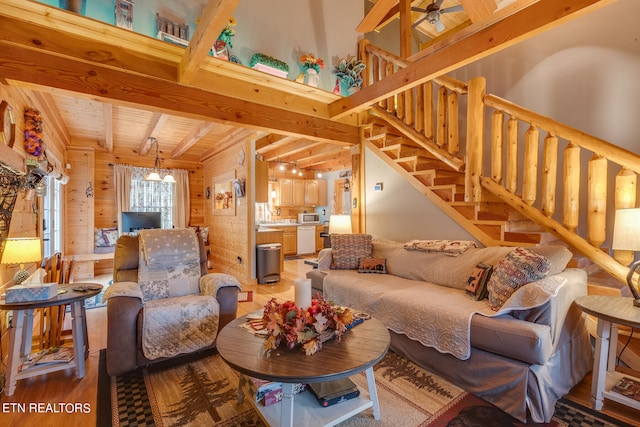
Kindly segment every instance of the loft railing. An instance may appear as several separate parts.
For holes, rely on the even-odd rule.
[[[448,77],[441,77],[397,93],[374,106],[375,111],[384,111],[442,151],[458,157],[464,152],[465,200],[482,203],[484,188],[585,255],[618,280],[625,282],[628,270],[625,266],[632,262],[634,253],[630,251],[614,251],[613,257],[600,247],[613,233],[606,225],[612,224],[616,209],[636,207],[637,175],[640,171],[640,157],[636,154],[491,94],[486,94],[486,80],[482,77],[474,78],[467,84]],[[360,57],[367,65],[365,85],[378,83],[410,63],[363,41],[360,46]],[[466,122],[459,123],[460,95],[467,95]],[[580,158],[591,157],[586,163],[587,180],[582,180],[584,163]],[[459,132],[466,132],[465,147],[460,147]],[[489,113],[491,118],[488,131],[485,118]]]

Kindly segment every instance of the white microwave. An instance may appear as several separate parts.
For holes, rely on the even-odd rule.
[[[315,213],[301,213],[299,214],[298,215],[298,222],[299,224],[312,223],[319,223],[320,219],[320,215]]]

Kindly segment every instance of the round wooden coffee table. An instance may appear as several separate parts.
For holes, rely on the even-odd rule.
[[[291,426],[295,424],[308,426],[332,424],[345,420],[370,407],[373,408],[374,419],[380,419],[380,412],[373,370],[373,366],[383,358],[388,351],[390,340],[389,332],[381,322],[373,318],[365,321],[345,333],[340,341],[333,339],[323,343],[322,349],[312,356],[306,356],[300,347],[290,351],[283,347],[272,351],[269,357],[263,355],[264,338],[252,334],[242,326],[247,320],[242,316],[224,327],[217,337],[216,346],[220,355],[227,364],[242,374],[260,379],[283,383],[283,398],[280,403],[266,407],[257,404],[251,399],[257,410],[269,425]],[[368,392],[361,390],[360,396],[326,408],[321,406],[308,391],[294,396],[294,384],[330,381],[354,375],[362,371],[366,372]],[[239,399],[243,399],[242,384],[246,379],[242,375],[239,390]]]

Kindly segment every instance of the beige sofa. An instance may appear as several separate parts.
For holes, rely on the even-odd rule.
[[[195,259],[189,268],[195,277],[194,289],[183,289],[187,281],[171,279],[160,282],[176,282],[165,296],[150,295],[149,288],[155,291],[159,288],[148,286],[146,290],[140,288],[140,271],[144,262],[139,236],[121,236],[116,243],[114,262],[114,284],[108,287],[104,297],[107,301],[107,343],[106,354],[107,370],[110,375],[119,375],[143,366],[186,353],[214,347],[217,334],[227,323],[236,318],[240,284],[233,276],[217,273],[207,274],[205,247],[200,237],[189,231],[189,238],[195,239],[191,252],[195,252]],[[159,331],[189,339],[189,346],[180,347],[181,343],[171,342],[170,335],[165,341],[150,344],[160,348],[161,355],[150,356],[144,352],[146,341],[143,335],[146,326],[152,322],[159,324]],[[139,233],[171,233],[170,243],[176,241],[174,230],[147,230]],[[178,262],[165,262],[167,270],[177,270]],[[156,310],[156,317],[148,316],[153,305]],[[185,318],[191,312],[193,316]],[[172,309],[175,314],[171,317]]]
[[[495,266],[514,248],[499,247],[467,250],[459,256],[405,250],[403,243],[373,239],[371,256],[386,263],[386,274],[362,274],[355,270],[330,269],[335,260],[331,248],[320,252],[318,269],[310,274],[316,284],[321,280],[325,295],[330,300],[367,312],[385,323],[391,333],[392,350],[495,405],[522,421],[549,422],[554,412],[556,401],[582,380],[592,365],[591,345],[582,313],[572,301],[587,293],[586,275],[583,270],[565,268],[572,254],[564,247],[540,247],[528,248],[548,258],[551,270],[546,278],[524,286],[510,298],[498,312],[493,311],[486,300],[475,301],[465,290],[467,281],[479,263]],[[451,312],[460,318],[448,318]]]

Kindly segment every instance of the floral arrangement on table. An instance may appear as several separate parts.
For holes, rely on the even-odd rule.
[[[300,55],[299,62],[303,72],[305,72],[310,69],[314,69],[318,73],[325,65],[324,61],[320,58],[316,58],[313,54],[310,53],[306,54]]]
[[[361,74],[366,67],[366,65],[355,57],[354,57],[349,60],[343,58],[333,71],[337,76],[337,78],[341,86],[345,88],[356,88],[357,91],[361,88],[363,81]]]
[[[297,307],[293,301],[287,301],[279,304],[274,297],[264,306],[263,323],[268,334],[263,350],[267,355],[272,350],[284,343],[291,350],[300,344],[307,355],[312,355],[322,348],[322,342],[334,336],[340,340],[347,327],[353,320],[353,315],[351,309],[333,305],[328,302],[321,295],[317,294],[311,299],[311,304],[306,310]]]
[[[236,21],[234,17],[230,17],[229,20],[221,32],[216,41],[214,46],[217,51],[222,49],[228,45],[229,47],[233,47],[231,42],[231,38],[236,34],[234,28],[236,25]]]

